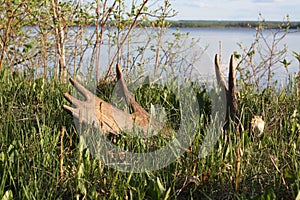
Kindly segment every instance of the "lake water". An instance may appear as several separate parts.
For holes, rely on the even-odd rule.
[[[237,44],[241,43],[248,49],[255,39],[256,30],[248,28],[184,28],[179,30],[183,33],[190,32],[190,37],[200,38],[199,46],[203,48],[207,46],[206,51],[208,59],[213,60],[213,58],[216,53],[220,54],[220,45],[221,43],[222,66],[223,69],[228,67],[229,58],[233,52],[237,51],[238,53],[242,53],[241,47]],[[291,30],[291,33],[287,34],[283,40],[278,44],[277,48],[283,48],[285,44],[287,48],[287,60],[292,62],[291,63],[288,73],[284,68],[280,66],[276,69],[275,73],[275,77],[280,79],[284,79],[289,75],[287,74],[292,74],[298,71],[299,63],[293,55],[293,51],[300,53],[300,31]],[[270,35],[269,31],[265,31],[263,35],[269,39],[273,38]],[[170,31],[175,31],[171,29]]]
[[[240,49],[237,43],[243,43],[244,45],[249,47],[254,40],[254,37],[256,32],[254,29],[242,28],[184,28],[179,30],[183,33],[189,32],[191,37],[196,37],[201,39],[201,45],[205,46],[209,44],[208,53],[215,53],[219,52],[219,41],[223,42],[222,43],[222,49],[224,57],[229,57],[232,53],[232,52],[240,50]],[[281,48],[285,43],[289,52],[289,57],[293,51],[300,52],[300,31],[292,30],[280,43]],[[268,31],[265,31],[265,36],[268,36]],[[175,30],[170,29],[171,31]]]
[[[200,75],[205,79],[214,76],[214,55],[217,53],[222,55],[222,59],[221,66],[223,71],[227,74],[229,58],[232,53],[236,51],[241,54],[242,51],[237,43],[242,43],[247,50],[254,41],[256,32],[255,29],[241,28],[181,28],[179,33],[189,33],[188,37],[184,42],[178,43],[180,45],[176,55],[185,59],[186,61],[186,66],[193,62],[193,66],[197,68]],[[281,82],[285,82],[289,74],[292,74],[298,71],[299,62],[292,56],[292,52],[295,51],[300,53],[300,31],[291,30],[292,32],[288,34],[278,45],[277,48],[282,49],[286,44],[287,50],[287,59],[291,64],[288,71],[284,68],[282,64],[277,64],[274,78]],[[157,33],[152,29],[145,30],[143,29],[130,39],[130,47],[127,48],[126,43],[123,52],[124,56],[129,48],[132,53],[130,60],[138,60],[139,54],[137,49],[143,46],[147,43],[147,39]],[[103,71],[105,71],[110,62],[112,57],[116,51],[116,48],[108,47],[108,38],[104,38],[104,43],[101,50],[100,60]],[[152,69],[155,63],[154,64],[155,51],[150,47],[158,44],[154,42],[153,44],[148,44],[147,50],[145,51],[143,59],[150,61],[145,64],[146,69]],[[167,49],[170,42],[175,41],[173,33],[177,33],[175,28],[169,28],[164,34],[162,42],[163,49]],[[194,42],[193,38],[199,40],[193,47],[187,51],[188,46]],[[265,31],[264,36],[268,37],[270,31]],[[89,61],[89,54],[86,54],[86,60]],[[197,60],[197,54],[201,54],[199,57]],[[131,62],[127,66],[132,64]]]

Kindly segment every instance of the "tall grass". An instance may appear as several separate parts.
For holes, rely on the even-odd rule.
[[[219,139],[212,152],[204,158],[199,158],[198,154],[206,132],[206,121],[207,116],[203,115],[200,121],[201,127],[190,149],[175,161],[166,167],[155,172],[135,173],[124,173],[108,167],[92,156],[79,138],[79,134],[74,127],[72,117],[62,110],[62,105],[67,103],[63,98],[62,93],[72,90],[69,84],[60,84],[56,79],[37,79],[30,75],[1,70],[0,76],[0,198],[7,199],[176,199],[291,199],[295,199],[300,189],[300,169],[299,165],[300,157],[300,105],[294,80],[284,88],[277,90],[270,88],[260,93],[249,87],[242,88],[239,92],[241,118],[245,131],[238,133],[233,129],[228,132],[228,138],[225,144],[223,134]],[[141,88],[136,94],[136,99],[147,106],[147,102],[169,103],[168,113],[176,114],[176,101],[169,92],[167,98],[161,98],[165,90],[149,85],[148,88]],[[260,140],[251,134],[248,128],[253,114],[262,114],[267,124],[264,137]],[[209,101],[203,88],[199,87],[198,94],[199,104],[204,113],[209,113]],[[126,140],[132,140],[124,134]]]

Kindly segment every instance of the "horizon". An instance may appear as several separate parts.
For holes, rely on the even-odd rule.
[[[209,21],[214,22],[256,22],[259,20],[243,20],[237,19],[239,20],[235,20],[231,19],[233,20],[217,19],[171,19],[166,21],[184,21],[182,22],[187,21],[197,21],[202,22],[200,21],[211,22]],[[279,20],[266,20],[266,22],[282,22],[282,19],[281,21]],[[300,20],[296,21],[289,20],[291,21],[289,22],[300,22]]]

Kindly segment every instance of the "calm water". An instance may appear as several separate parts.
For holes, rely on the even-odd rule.
[[[232,52],[240,50],[237,43],[242,43],[246,46],[250,46],[250,44],[254,41],[254,37],[256,32],[252,29],[248,29],[228,28],[185,28],[180,31],[184,33],[189,32],[191,37],[199,38],[202,40],[201,45],[205,46],[209,44],[208,53],[219,52],[219,42],[222,41],[222,49],[224,57],[228,57]],[[288,34],[280,44],[286,44],[288,49],[290,52],[295,51],[300,52],[300,32],[294,32]],[[268,31],[265,31],[265,36],[268,36]]]
[[[244,47],[249,48],[254,41],[256,32],[254,29],[250,29],[228,28],[184,28],[180,30],[183,34],[189,32],[191,37],[200,38],[200,42],[199,45],[203,48],[207,46],[207,55],[212,59],[215,54],[220,52],[220,42],[221,44],[222,60],[224,67],[226,66],[229,61],[230,56],[235,50],[239,53],[242,52],[238,44],[238,43],[242,43]],[[300,32],[294,31],[290,33],[279,43],[278,48],[282,48],[285,44],[288,50],[287,55],[287,60],[292,62],[291,67],[290,65],[289,73],[295,73],[298,69],[298,61],[292,56],[292,52],[295,51],[300,53]],[[285,69],[277,69],[280,71],[275,75],[280,76],[285,76],[287,73]],[[269,39],[272,37],[268,37],[269,33],[267,30],[264,34]]]
[[[256,33],[254,29],[224,28],[181,28],[179,33],[189,33],[189,38],[184,43],[181,48],[182,52],[181,54],[175,54],[178,56],[182,56],[189,63],[193,62],[202,77],[207,78],[214,75],[214,65],[213,60],[216,53],[220,54],[220,44],[221,42],[222,68],[226,73],[230,56],[235,51],[241,53],[242,51],[238,45],[238,43],[242,43],[248,49],[254,40],[255,33]],[[288,75],[298,71],[298,62],[292,55],[292,51],[300,52],[300,32],[289,33],[279,44],[277,48],[281,48],[286,44],[288,52],[287,55],[287,60],[292,62],[288,72],[282,66],[276,66],[277,70],[275,72],[275,78],[283,82],[287,79]],[[137,48],[146,44],[147,42],[147,38],[157,33],[150,29],[151,30],[142,30],[143,32],[137,33],[137,37],[133,37],[130,43],[130,51],[137,54]],[[113,47],[108,48],[108,38],[104,39],[104,43],[102,47],[100,56],[101,62],[101,66],[107,66],[117,49],[111,48]],[[149,61],[145,67],[151,69],[154,65],[153,57],[155,56],[155,52],[151,50],[150,44],[144,56],[149,58]],[[172,28],[164,34],[162,42],[164,46],[169,42],[174,40],[173,34],[177,30]],[[194,47],[188,51],[184,50],[192,43],[192,38],[200,39]],[[199,59],[195,59],[197,54],[202,54]],[[126,44],[123,53],[126,53],[127,48]],[[137,55],[132,55],[131,59],[135,59]],[[263,34],[268,37],[268,30]],[[86,60],[89,61],[89,54],[87,54]],[[155,42],[151,45],[158,45]],[[105,67],[103,69],[105,72]]]

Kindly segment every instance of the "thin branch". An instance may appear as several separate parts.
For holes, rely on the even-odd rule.
[[[125,43],[130,34],[135,27],[136,25],[137,20],[141,14],[143,9],[144,9],[145,5],[147,4],[149,0],[145,0],[142,5],[135,17],[134,20],[131,25],[127,33],[121,42],[119,47],[112,60],[109,66],[109,70],[108,70],[106,75],[105,78],[106,80],[109,75],[110,75],[112,71],[112,67],[119,54]]]

